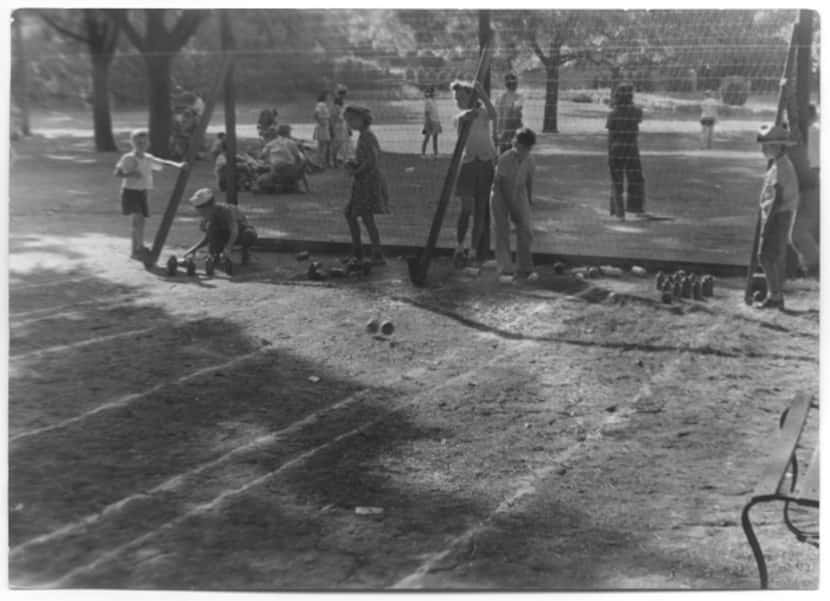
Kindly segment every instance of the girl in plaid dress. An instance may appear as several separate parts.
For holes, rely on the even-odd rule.
[[[352,261],[363,261],[364,256],[361,240],[361,231],[358,218],[362,220],[368,232],[372,246],[372,263],[378,265],[385,264],[378,230],[373,215],[388,213],[388,190],[386,180],[379,168],[380,147],[377,138],[370,129],[372,115],[368,108],[349,105],[344,111],[344,117],[350,129],[358,131],[359,135],[355,151],[355,158],[347,162],[346,166],[353,177],[351,196],[345,210],[345,214],[352,240]]]

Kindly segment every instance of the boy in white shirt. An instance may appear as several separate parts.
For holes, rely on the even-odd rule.
[[[184,169],[188,167],[186,162],[176,162],[156,157],[146,152],[149,146],[149,139],[147,130],[138,129],[132,132],[130,141],[133,149],[122,156],[116,165],[114,175],[122,178],[121,193],[122,214],[130,216],[132,245],[131,258],[141,259],[149,250],[144,244],[144,227],[145,219],[149,216],[148,197],[148,191],[153,189],[153,172],[162,170],[165,165]]]
[[[458,108],[464,111],[454,118],[460,132],[462,122],[472,121],[462,160],[462,164],[456,185],[456,194],[461,200],[461,210],[457,225],[457,246],[455,254],[455,263],[461,263],[465,254],[464,243],[471,215],[473,219],[472,238],[472,260],[480,263],[486,260],[490,249],[489,231],[490,225],[489,197],[493,178],[494,161],[497,156],[493,141],[491,124],[497,117],[496,110],[480,82],[470,83],[455,81],[452,86]],[[479,99],[471,109],[471,100],[475,92]]]

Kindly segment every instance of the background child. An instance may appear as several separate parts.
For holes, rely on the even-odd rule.
[[[256,241],[258,237],[255,228],[248,223],[246,218],[237,206],[216,202],[214,192],[211,188],[203,188],[196,191],[189,201],[196,209],[202,219],[200,227],[204,234],[201,240],[195,244],[185,252],[185,257],[192,255],[199,249],[207,245],[211,257],[223,256],[230,260],[232,250],[235,244],[239,244],[242,248],[242,264],[247,263],[249,258],[249,249]]]
[[[702,130],[701,139],[701,149],[711,149],[713,136],[714,128],[718,115],[718,102],[709,90],[704,92],[704,99],[701,105],[701,112],[700,121]]]
[[[638,145],[638,136],[639,124],[642,120],[643,114],[642,109],[633,104],[633,85],[629,83],[620,83],[615,91],[614,107],[607,116],[609,166],[612,182],[612,199],[611,214],[624,221],[626,211],[642,214],[644,210],[644,181]],[[627,183],[627,204],[623,202],[623,183]]]
[[[421,153],[422,157],[426,158],[426,149],[430,138],[432,138],[433,148],[433,154],[437,159],[438,153],[438,136],[442,131],[438,109],[437,105],[434,99],[434,86],[428,86],[424,91],[425,102],[424,105],[424,125],[422,131],[424,138],[422,144]]]
[[[132,150],[122,156],[116,165],[114,175],[122,178],[121,191],[122,214],[130,216],[131,230],[131,258],[142,258],[149,250],[144,244],[144,227],[145,219],[149,216],[148,191],[153,189],[153,172],[162,170],[165,165],[173,166],[182,169],[187,168],[187,164],[158,158],[148,153],[149,139],[147,130],[139,129],[132,132],[130,139]]]
[[[764,155],[768,162],[760,197],[761,224],[761,234],[759,242],[759,261],[766,276],[767,284],[767,294],[763,300],[755,304],[755,308],[784,308],[783,287],[788,243],[791,239],[793,223],[799,202],[799,185],[795,168],[786,154],[786,148],[794,144],[785,125],[762,126],[757,137]]]
[[[510,72],[505,75],[504,80],[506,90],[498,99],[496,103],[497,114],[497,142],[500,154],[509,149],[513,146],[514,133],[523,126],[523,96],[517,92],[518,80],[515,73]]]
[[[472,122],[462,160],[462,164],[456,186],[456,195],[460,197],[462,206],[457,225],[457,247],[455,253],[455,261],[463,260],[465,253],[464,244],[471,214],[473,218],[472,245],[474,261],[483,262],[489,254],[490,248],[489,232],[490,224],[489,198],[493,177],[493,163],[497,155],[493,141],[491,123],[497,118],[496,110],[479,81],[473,84],[457,81],[451,85],[458,108],[464,111],[455,117],[459,132],[464,121]],[[479,100],[471,109],[471,101],[475,92],[478,96]]]
[[[343,112],[345,108],[343,96],[338,95],[334,100],[334,105],[331,117],[332,141],[331,154],[333,158],[333,163],[336,168],[344,163],[348,158],[347,144],[349,137],[349,129],[344,117]]]
[[[331,95],[328,91],[323,91],[318,97],[314,112],[314,119],[316,123],[313,135],[313,139],[317,141],[318,147],[318,160],[320,165],[324,167],[331,166],[331,112],[329,108],[329,102]]]
[[[343,113],[348,125],[351,129],[359,132],[354,159],[347,162],[346,167],[354,178],[349,202],[344,211],[352,239],[352,260],[363,261],[363,253],[359,217],[363,222],[369,235],[372,246],[372,263],[379,265],[385,264],[378,230],[374,220],[374,215],[388,213],[388,190],[386,181],[379,167],[380,147],[377,139],[371,130],[372,116],[368,107],[348,106]]]
[[[515,134],[513,147],[502,154],[498,160],[491,195],[491,207],[493,216],[495,235],[495,254],[498,269],[501,275],[512,275],[513,271],[510,247],[510,221],[516,225],[517,247],[518,277],[533,281],[539,278],[534,269],[531,251],[532,234],[531,223],[531,212],[533,181],[535,170],[535,162],[530,153],[536,141],[535,133],[527,128],[520,128]]]

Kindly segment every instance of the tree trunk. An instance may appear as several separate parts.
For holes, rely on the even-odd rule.
[[[559,53],[557,49],[556,53],[552,53],[546,65],[546,96],[542,131],[548,133],[558,133],[558,119],[557,115],[558,109],[559,83]]]
[[[97,152],[105,152],[116,151],[117,147],[113,136],[111,112],[109,74],[113,56],[94,54],[92,58],[93,70],[92,74],[93,92],[93,115],[95,144]]]
[[[22,12],[18,9],[13,16],[12,22],[13,34],[13,49],[15,57],[16,85],[14,91],[18,107],[21,111],[20,118],[20,133],[25,136],[31,135],[30,122],[29,97],[28,82],[28,66],[25,54],[25,46],[23,41],[21,24],[22,16]]]
[[[171,62],[172,56],[166,53],[144,54],[147,70],[148,86],[149,126],[150,152],[158,157],[170,157],[170,141],[172,121],[171,98]]]

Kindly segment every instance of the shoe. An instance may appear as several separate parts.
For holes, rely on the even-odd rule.
[[[758,302],[753,305],[753,308],[758,309],[778,309],[780,310],[784,308],[784,301],[783,297],[775,298],[767,296],[763,301]]]
[[[461,269],[466,266],[467,260],[467,256],[466,251],[460,250],[462,249],[458,249],[454,252],[452,261],[453,265],[456,269]]]
[[[535,282],[539,280],[539,275],[538,273],[534,271],[527,275],[526,280],[529,282]]]

